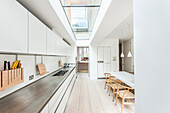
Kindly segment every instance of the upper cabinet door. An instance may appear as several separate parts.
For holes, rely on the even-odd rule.
[[[45,54],[46,54],[46,39],[47,41],[46,36],[46,26],[33,15],[30,12],[29,14],[29,53]]]
[[[56,49],[57,45],[57,38],[55,33],[49,29],[47,27],[47,54],[51,55],[49,54],[54,55],[58,54],[56,52],[57,47]]]
[[[63,40],[61,40],[62,46],[62,50],[61,54],[64,56],[69,56],[69,50],[70,46]]]
[[[0,15],[1,13],[0,20],[0,51],[11,52],[19,52],[26,53],[27,51],[27,30],[28,26],[27,23],[28,19],[27,17],[28,11],[23,7],[15,0],[0,0]]]

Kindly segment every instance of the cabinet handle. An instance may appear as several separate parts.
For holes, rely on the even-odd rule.
[[[98,61],[98,63],[104,63],[104,61]]]

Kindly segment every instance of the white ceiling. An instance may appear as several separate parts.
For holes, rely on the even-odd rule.
[[[133,28],[132,29],[133,23],[133,13],[132,15],[133,9],[133,0],[103,0],[93,29],[93,31],[90,38],[90,43],[93,44],[97,44],[101,42],[103,40],[107,38],[114,38],[123,40],[127,40],[133,37],[133,32],[132,34]],[[56,1],[54,0],[17,0],[23,5],[31,12],[35,15],[44,23],[50,28],[63,38],[65,38],[70,44],[74,44],[75,43],[75,39],[73,39],[72,34],[71,36],[69,31],[68,33],[68,29],[71,30],[71,29],[70,25],[68,28],[69,21],[64,21],[64,24],[61,18],[56,12],[49,2],[50,1]],[[61,9],[60,13],[65,13]],[[129,30],[129,23],[130,25],[130,33]],[[55,8],[58,9],[59,7]]]
[[[93,31],[91,38],[90,37],[91,44],[97,44],[101,42],[103,40],[107,38],[119,38],[125,40],[132,38],[132,29],[133,18],[132,14],[133,10],[133,0],[106,0],[102,2],[101,6]],[[107,8],[107,11],[103,13],[104,8]],[[104,6],[106,4],[107,6],[108,2],[110,2],[110,3],[108,7]],[[129,33],[129,23],[130,25],[131,31],[130,31],[131,33]],[[123,31],[124,37],[122,37],[122,29]],[[104,19],[101,19],[102,18]],[[101,22],[98,22],[99,21]],[[97,25],[98,24],[100,25]]]
[[[106,37],[107,38],[111,38],[120,39],[121,41],[125,41],[130,39],[133,38],[133,14],[130,14],[125,20],[114,29],[112,29],[114,30],[110,32]]]
[[[66,22],[63,24],[63,23],[59,16],[58,16],[53,8],[49,2],[49,0],[18,0],[18,2],[19,2],[24,6],[32,13],[37,17],[45,24],[51,29],[54,31],[60,36],[66,40],[71,44],[74,44],[75,42],[75,36],[74,38],[72,33],[72,37],[69,33],[68,30],[69,28],[71,30],[71,26],[70,28],[67,27],[67,28],[63,25],[65,24],[67,24],[68,27],[68,24],[70,23]],[[64,14],[64,11],[63,12]]]

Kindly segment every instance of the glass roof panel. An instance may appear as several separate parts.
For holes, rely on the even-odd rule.
[[[101,0],[61,0],[63,6],[77,5],[100,5],[101,4]]]
[[[77,40],[89,39],[90,37],[91,32],[92,32],[95,21],[100,7],[101,0],[61,0],[64,9],[69,22],[71,26]]]

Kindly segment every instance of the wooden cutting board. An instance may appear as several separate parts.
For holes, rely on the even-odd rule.
[[[45,64],[38,64],[37,67],[40,74],[41,75],[45,75],[43,74],[47,73],[46,67]]]

